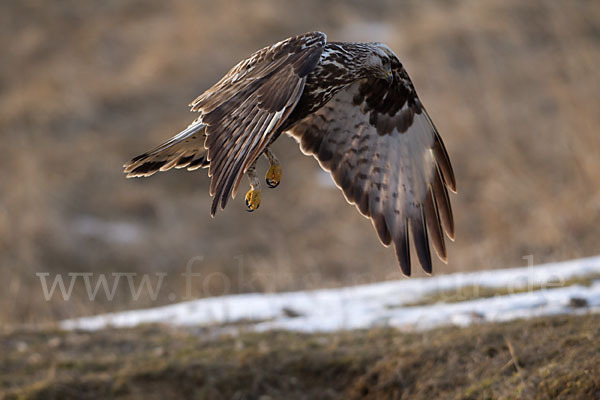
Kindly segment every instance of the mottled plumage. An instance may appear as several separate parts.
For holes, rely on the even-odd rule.
[[[406,72],[393,52],[385,45],[378,43],[357,43],[327,42],[324,33],[314,32],[293,37],[260,50],[231,69],[221,80],[191,103],[192,110],[201,115],[185,130],[151,151],[135,158],[124,166],[128,176],[146,176],[175,167],[193,169],[208,166],[211,179],[210,194],[214,196],[210,214],[215,214],[219,205],[224,208],[230,196],[234,197],[244,173],[254,173],[253,163],[281,133],[287,132],[299,141],[303,152],[313,155],[324,169],[329,171],[349,202],[355,204],[361,213],[370,218],[383,244],[394,243],[398,260],[404,274],[410,274],[409,230],[412,236],[419,260],[426,272],[431,272],[430,241],[439,257],[445,261],[447,256],[443,232],[452,239],[454,234],[453,219],[447,189],[455,191],[456,184],[449,159],[441,139],[429,116],[422,105]]]

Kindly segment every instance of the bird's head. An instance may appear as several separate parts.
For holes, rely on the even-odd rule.
[[[393,66],[394,62],[397,58],[393,51],[386,45],[382,43],[369,43],[371,51],[366,60],[367,67],[371,73],[391,83],[393,80]]]

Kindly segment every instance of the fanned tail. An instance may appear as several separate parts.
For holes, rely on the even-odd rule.
[[[199,121],[195,121],[193,124],[170,139],[153,149],[145,153],[135,157],[131,160],[123,165],[124,171],[128,178],[137,177],[147,177],[159,171],[165,171],[175,168],[186,168],[191,171],[200,168],[204,168],[208,166],[209,162],[206,157],[206,149],[204,148],[205,132],[206,125]]]

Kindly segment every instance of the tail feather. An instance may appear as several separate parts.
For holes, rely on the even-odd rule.
[[[135,157],[123,166],[128,178],[135,177],[147,177],[159,171],[165,171],[175,168],[186,168],[190,171],[209,166],[209,162],[206,158],[206,149],[204,148],[205,134],[205,125],[198,121],[194,123],[184,130],[170,139],[150,151]]]

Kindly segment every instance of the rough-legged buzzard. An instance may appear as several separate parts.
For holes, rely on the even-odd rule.
[[[420,262],[426,272],[431,273],[430,240],[440,260],[447,260],[444,233],[453,240],[454,232],[453,218],[447,189],[455,192],[456,184],[449,158],[438,132],[418,97],[409,76],[396,56],[385,44],[376,43],[327,42],[325,33],[311,32],[290,38],[258,51],[232,68],[222,79],[192,102],[189,106],[200,115],[189,127],[154,149],[135,158],[123,166],[128,177],[147,176],[176,167],[191,170],[206,166],[211,179],[210,194],[214,197],[210,214],[215,215],[218,207],[224,208],[230,196],[235,195],[244,174],[248,176],[251,187],[245,198],[249,212],[259,207],[261,199],[260,184],[255,172],[256,161],[263,153],[271,163],[265,179],[269,187],[278,186],[282,176],[281,166],[269,147],[284,131],[296,138],[303,152],[314,156],[325,170],[329,171],[349,202],[354,204],[362,214],[370,218],[383,245],[394,243],[403,274],[410,275],[409,230]]]

